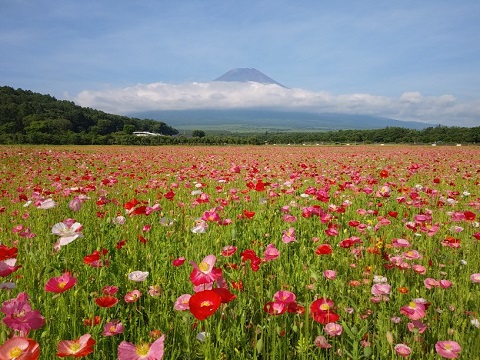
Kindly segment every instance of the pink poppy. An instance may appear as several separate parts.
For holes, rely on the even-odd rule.
[[[46,284],[45,287],[45,291],[50,292],[57,293],[61,293],[71,288],[77,283],[77,278],[73,277],[67,272],[58,277],[51,278]]]
[[[51,209],[57,206],[57,204],[53,199],[49,198],[49,199],[42,200],[35,203],[36,207],[40,209]]]
[[[335,226],[335,224],[329,224],[328,228],[324,231],[326,235],[332,237],[338,235],[338,231]]]
[[[412,320],[417,320],[422,318],[426,315],[424,303],[412,301],[406,306],[400,308],[400,312],[404,315],[408,317]]]
[[[196,221],[196,224],[191,230],[192,233],[205,233],[208,228],[208,225],[206,221],[200,219]]]
[[[453,341],[438,341],[435,345],[435,349],[437,353],[441,356],[445,358],[458,358],[461,351],[461,347],[457,342]]]
[[[2,345],[0,347],[0,359],[9,360],[37,360],[40,355],[40,349],[39,345],[35,340],[22,337],[13,337],[8,340]]]
[[[440,286],[438,281],[432,278],[427,278],[424,280],[424,284],[427,289],[432,289],[434,287],[438,287]]]
[[[4,301],[0,310],[5,314],[3,321],[8,327],[21,333],[21,335],[26,336],[30,330],[36,330],[42,327],[45,323],[45,319],[38,310],[32,310],[29,301],[27,293],[22,292],[18,294],[16,298]]]
[[[372,286],[371,293],[376,296],[382,296],[389,295],[391,290],[391,286],[389,284],[383,283],[377,283]]]
[[[237,247],[236,247],[232,245],[227,245],[222,248],[222,256],[227,257],[231,256],[237,251]]]
[[[160,285],[153,285],[149,286],[148,294],[153,297],[157,297],[161,295],[162,291]]]
[[[296,295],[292,292],[284,290],[279,290],[281,291],[276,292],[273,297],[274,301],[280,302],[282,303],[289,304],[295,302],[296,298]]]
[[[425,324],[418,320],[413,320],[413,322],[411,322],[407,323],[407,327],[411,332],[418,331],[419,334],[421,334],[425,332],[427,330],[428,326],[429,325]]]
[[[399,238],[397,238],[393,240],[392,245],[397,248],[406,247],[412,246],[411,245],[408,240],[403,239]]]
[[[80,210],[82,206],[82,202],[80,198],[77,196],[75,196],[69,203],[68,205],[71,210],[76,212]]]
[[[317,347],[327,349],[332,347],[332,345],[328,343],[327,339],[323,336],[317,336],[314,342]]]
[[[127,293],[124,298],[125,302],[128,303],[136,302],[141,296],[141,292],[138,290],[134,290],[132,291]]]
[[[105,295],[112,295],[112,296],[118,291],[118,287],[116,286],[104,286],[102,289],[102,293]]]
[[[216,257],[213,255],[208,255],[197,265],[194,261],[190,261],[190,263],[194,268],[190,275],[190,279],[193,284],[197,286],[203,284],[212,283],[218,278],[222,275],[222,270],[214,267],[216,261]]]
[[[287,304],[283,302],[273,301],[274,302],[269,302],[264,305],[264,311],[272,315],[280,315],[284,313],[288,308]]]
[[[215,222],[220,220],[220,217],[216,211],[214,210],[210,211],[205,211],[201,218],[204,221]]]
[[[88,355],[94,351],[94,344],[97,342],[88,333],[81,336],[75,340],[63,340],[58,343],[58,352],[56,355],[59,357],[65,357],[72,356],[76,358],[84,357]]]
[[[130,342],[122,341],[118,347],[118,360],[159,360],[163,358],[164,352],[164,345],[165,335],[163,335],[160,337],[151,344],[143,343],[136,345]]]
[[[280,255],[280,254],[279,250],[275,248],[274,244],[268,244],[264,253],[264,261],[271,261],[277,259]]]
[[[324,330],[326,334],[332,337],[341,335],[343,330],[342,326],[338,324],[332,322],[325,324]]]
[[[123,324],[119,321],[121,320],[114,320],[105,324],[104,329],[102,333],[102,335],[107,336],[113,336],[118,334],[123,333],[124,329]]]
[[[189,301],[191,297],[191,295],[189,294],[184,294],[177,298],[176,302],[175,300],[174,308],[175,310],[182,311],[189,310]]]
[[[329,280],[333,280],[335,279],[337,274],[336,271],[332,270],[326,270],[323,272],[323,276],[327,279]]]
[[[286,243],[295,242],[296,240],[295,229],[292,227],[291,227],[287,230],[283,230],[282,242]]]
[[[417,251],[415,250],[411,250],[409,251],[402,254],[402,255],[405,259],[409,260],[413,260],[413,259],[417,260],[418,259],[422,259],[422,255]]]
[[[416,264],[412,266],[412,269],[417,273],[422,275],[426,274],[426,268],[424,266],[417,264]]]
[[[470,276],[470,280],[475,283],[480,283],[480,273],[475,273]]]
[[[21,266],[19,265],[15,265],[17,260],[16,258],[10,258],[0,262],[0,276],[3,277],[9,276],[9,275],[18,270]]]
[[[406,357],[408,357],[411,353],[411,348],[404,344],[396,344],[394,348],[396,352],[399,356]]]
[[[446,289],[451,287],[452,286],[452,282],[448,280],[444,279],[440,280],[439,279],[439,284],[441,288]]]
[[[297,221],[297,218],[294,216],[290,214],[284,214],[282,218],[284,222],[288,223],[292,223]]]

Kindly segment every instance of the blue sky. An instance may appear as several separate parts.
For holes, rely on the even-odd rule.
[[[0,15],[0,84],[50,94],[59,99],[73,100],[78,104],[117,113],[154,109],[263,106],[326,112],[366,113],[406,120],[414,120],[451,125],[480,126],[480,0],[371,1],[203,0],[164,1],[160,0],[104,0],[100,1],[54,0],[2,0]],[[236,67],[254,67],[291,89],[251,84],[210,83],[213,79]]]

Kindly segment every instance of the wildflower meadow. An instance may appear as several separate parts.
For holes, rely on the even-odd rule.
[[[53,359],[58,357],[96,359],[438,359],[448,358],[480,359],[480,147],[472,146],[265,146],[183,147],[120,147],[0,146],[0,359]]]

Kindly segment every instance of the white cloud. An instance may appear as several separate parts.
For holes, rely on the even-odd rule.
[[[342,113],[353,114],[364,114],[389,117],[401,120],[429,122],[435,124],[466,126],[480,126],[480,102],[460,102],[453,95],[425,96],[415,91],[405,92],[398,98],[359,93],[353,94],[334,95],[326,91],[316,92],[296,88],[290,89],[258,83],[218,82],[171,84],[159,83],[141,84],[124,88],[101,90],[84,90],[72,99],[76,104],[118,114],[126,114],[145,111],[160,110],[253,108],[261,107],[281,110]]]

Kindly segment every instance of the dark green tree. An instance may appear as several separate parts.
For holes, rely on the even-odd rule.
[[[202,130],[194,130],[192,133],[192,137],[202,138],[206,136],[205,132]]]

